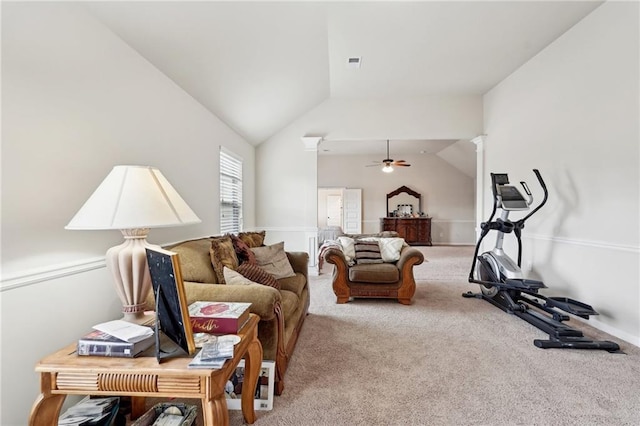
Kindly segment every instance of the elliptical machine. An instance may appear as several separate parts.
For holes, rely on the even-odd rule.
[[[541,281],[524,278],[521,268],[522,247],[521,236],[526,221],[547,202],[548,192],[544,181],[538,170],[534,169],[536,177],[544,192],[544,197],[541,203],[523,218],[513,222],[508,219],[511,211],[528,211],[533,203],[533,196],[525,182],[520,182],[527,196],[527,200],[515,186],[510,186],[507,174],[491,174],[492,188],[494,200],[493,209],[488,221],[481,223],[481,234],[476,246],[468,282],[480,284],[481,293],[466,292],[463,297],[484,299],[508,313],[515,315],[550,335],[548,340],[535,339],[533,344],[540,348],[602,349],[611,352],[620,352],[619,344],[608,341],[596,341],[585,338],[581,331],[564,324],[570,317],[561,311],[589,320],[590,315],[599,315],[590,305],[565,297],[547,297],[539,294],[537,290],[548,287]],[[517,264],[503,250],[504,235],[512,233],[517,237],[518,249]],[[498,232],[495,247],[491,250],[478,255],[482,241],[492,229]],[[493,220],[498,208],[502,210],[500,217]]]

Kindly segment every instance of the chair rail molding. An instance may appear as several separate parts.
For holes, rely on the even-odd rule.
[[[61,278],[68,276],[82,273],[97,269],[106,268],[106,262],[104,257],[97,257],[74,262],[47,266],[42,268],[28,270],[6,277],[2,277],[0,284],[0,292],[2,292],[43,282]]]
[[[627,245],[611,243],[600,241],[586,240],[537,234],[528,234],[521,237],[525,239],[544,241],[549,241],[555,243],[565,244],[579,246],[601,249],[611,250],[635,253],[640,253],[640,246]]]

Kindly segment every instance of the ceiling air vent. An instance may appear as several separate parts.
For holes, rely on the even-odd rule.
[[[347,63],[347,68],[360,68],[362,58],[360,57],[349,57]]]

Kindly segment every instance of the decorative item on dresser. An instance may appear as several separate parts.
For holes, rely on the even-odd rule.
[[[431,233],[431,218],[426,215],[422,209],[422,198],[421,194],[405,186],[402,186],[397,189],[387,194],[386,199],[387,208],[386,217],[380,218],[380,232],[393,231],[397,232],[399,237],[404,238],[407,244],[432,246]],[[417,198],[418,208],[414,213],[413,204],[407,203],[397,205],[397,209],[389,212],[389,200],[394,197],[407,193],[409,197]]]

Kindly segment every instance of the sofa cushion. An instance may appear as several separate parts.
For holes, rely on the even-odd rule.
[[[245,277],[241,274],[236,271],[232,270],[225,266],[224,265],[223,270],[224,277],[226,285],[243,285],[260,284]]]
[[[255,256],[248,245],[237,236],[235,235],[230,235],[239,264],[246,263],[256,264]]]
[[[363,241],[376,241],[378,242],[382,259],[385,262],[395,262],[399,260],[401,250],[406,243],[404,239],[399,237],[392,238],[382,237],[368,237],[360,239]]]
[[[357,240],[354,245],[355,249],[355,255],[356,263],[360,264],[383,263],[379,245],[377,241],[369,241]]]
[[[282,302],[282,308],[284,315],[285,321],[289,321],[289,319],[293,317],[293,315],[298,308],[299,310],[300,302],[299,297],[295,293],[285,290],[281,290]]]
[[[380,283],[384,284],[397,282],[400,278],[400,274],[398,269],[393,263],[380,263],[378,264],[369,264],[355,265],[349,268],[349,280],[353,282]]]
[[[211,261],[210,256],[211,238],[202,238],[181,243],[168,248],[169,250],[177,253],[179,257],[183,280],[187,281],[203,283],[219,283]]]
[[[352,264],[355,259],[355,240],[350,237],[342,236],[337,238],[340,244],[347,263]]]
[[[293,277],[289,277],[283,278],[278,280],[281,289],[293,292],[299,296],[301,296],[304,289],[306,287],[307,281],[306,277],[300,273],[296,273]]]
[[[279,281],[275,279],[272,275],[259,266],[254,264],[244,263],[237,267],[237,272],[241,274],[246,278],[257,283],[273,287],[279,290],[281,288]]]
[[[284,242],[280,242],[269,246],[259,247],[255,247],[251,249],[255,255],[257,264],[262,268],[278,279],[294,276],[295,274],[286,254],[284,250]]]
[[[225,266],[232,270],[236,270],[238,266],[238,260],[230,237],[227,235],[225,236],[212,238],[210,250],[210,260],[217,277],[218,283],[225,283],[223,269]]]
[[[260,231],[258,232],[241,232],[238,234],[238,238],[247,244],[250,248],[263,246],[266,233],[266,231]]]

